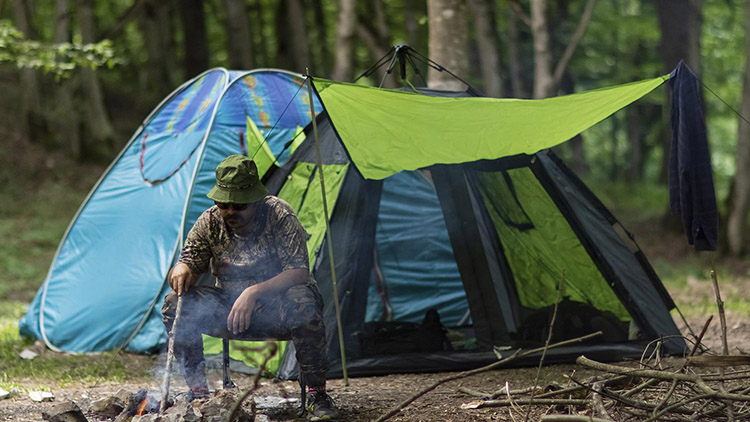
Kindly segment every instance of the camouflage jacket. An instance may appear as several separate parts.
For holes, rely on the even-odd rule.
[[[187,236],[179,261],[186,264],[194,274],[202,274],[210,269],[212,273],[217,279],[217,287],[231,287],[242,288],[265,281],[288,269],[309,269],[307,248],[306,244],[307,234],[291,208],[285,201],[274,196],[269,195],[259,201],[255,216],[255,227],[250,233],[238,233],[226,225],[217,207],[213,206],[201,214]]]

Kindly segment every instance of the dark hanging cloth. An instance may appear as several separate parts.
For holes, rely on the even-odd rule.
[[[681,216],[688,242],[700,251],[713,251],[717,249],[718,215],[705,124],[699,91],[700,83],[694,74],[684,62],[680,62],[670,76],[669,85],[671,89],[671,122],[672,134],[669,169],[669,188],[671,211]]]

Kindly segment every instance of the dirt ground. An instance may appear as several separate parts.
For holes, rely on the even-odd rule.
[[[497,370],[444,384],[416,401],[390,420],[397,421],[503,421],[524,420],[521,411],[506,408],[488,409],[462,409],[462,405],[477,399],[460,391],[461,387],[488,393],[499,390],[507,383],[512,390],[530,387],[534,381],[537,368],[522,368]],[[329,380],[329,391],[342,412],[342,420],[359,422],[373,420],[437,380],[452,374],[450,373],[411,374],[356,378],[350,379],[350,386],[345,386],[342,380]],[[86,412],[94,400],[112,395],[121,388],[134,392],[142,388],[159,390],[159,379],[153,378],[134,383],[114,384],[110,383],[95,386],[75,385],[57,388],[53,385],[48,387],[55,395],[55,402],[73,400]],[[21,392],[8,399],[0,401],[0,421],[43,421],[41,413],[51,403],[37,403],[30,400],[27,393]],[[730,311],[727,316],[728,336],[733,353],[744,354],[750,351],[750,318],[743,318]],[[544,385],[554,382],[565,385],[571,382],[565,377],[572,374],[580,379],[592,376],[592,372],[573,365],[559,365],[542,369],[539,384]],[[275,382],[264,378],[256,397],[277,396],[299,397],[298,383],[290,381]],[[721,344],[718,318],[714,320],[704,339],[705,343],[714,350],[720,350]],[[263,412],[271,416],[271,420],[305,420],[296,417],[295,410],[270,409]],[[233,374],[233,378],[242,390],[249,388],[253,378],[240,374]],[[698,317],[688,319],[695,331],[699,331],[707,317]],[[213,370],[208,373],[213,386],[220,387],[220,372]],[[543,412],[554,412],[555,408],[539,409],[531,420],[537,420]],[[176,390],[185,389],[184,383],[178,377],[173,385]],[[127,355],[126,359],[148,359],[152,362],[156,362],[154,358]],[[678,320],[678,326],[684,330],[684,324]],[[92,422],[98,419],[89,417]],[[23,379],[18,383],[23,386]]]

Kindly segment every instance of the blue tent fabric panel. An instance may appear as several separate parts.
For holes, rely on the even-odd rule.
[[[226,83],[226,76],[221,72],[211,72],[198,79],[165,105],[162,109],[148,124],[141,135],[135,141],[127,153],[142,156],[144,176],[150,180],[158,180],[166,177],[181,165],[196,149],[203,139],[210,122],[214,106]]]
[[[384,179],[376,233],[376,241],[380,267],[383,273],[389,300],[392,307],[394,320],[421,323],[427,310],[434,307],[438,310],[443,324],[447,326],[456,326],[468,309],[464,288],[453,253],[443,214],[433,185],[418,171],[405,171]],[[382,302],[373,283],[369,287],[366,321],[380,320],[382,312]]]
[[[166,274],[173,261],[180,232],[180,222],[198,154],[187,154],[174,160],[174,154],[185,152],[184,146],[199,142],[200,131],[187,130],[179,131],[175,128],[207,127],[214,105],[227,81],[223,70],[208,73],[183,89],[157,112],[139,135],[129,145],[99,184],[81,210],[61,244],[44,286],[37,294],[26,315],[19,323],[21,334],[42,338],[41,321],[48,343],[65,351],[85,352],[110,350],[121,346],[133,333],[163,290]],[[168,174],[189,156],[184,166],[164,182],[152,186],[141,177],[140,164],[143,138],[149,132],[160,145],[148,151],[153,165],[149,170],[159,177]],[[162,340],[162,333],[155,332],[153,322],[148,321],[150,338],[141,337],[137,343],[144,345],[144,349],[130,348],[137,351],[151,349]],[[186,98],[209,106],[195,109],[180,106]],[[184,120],[192,123],[180,125]]]

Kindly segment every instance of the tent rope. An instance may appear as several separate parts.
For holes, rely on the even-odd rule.
[[[312,76],[310,76],[309,70],[307,70],[306,81],[308,90],[310,109],[312,120],[314,137],[316,149],[317,163],[323,204],[324,218],[326,225],[326,233],[332,284],[333,294],[337,323],[339,344],[343,376],[345,385],[349,386],[346,363],[343,333],[337,284],[334,262],[332,240],[325,187],[320,146],[313,100]]]

